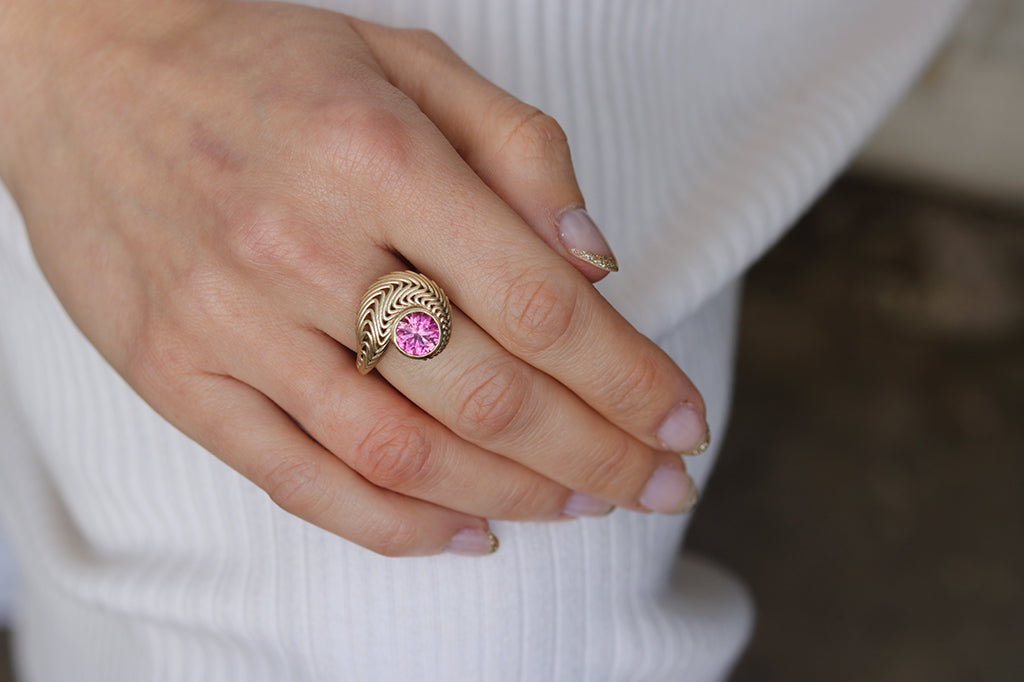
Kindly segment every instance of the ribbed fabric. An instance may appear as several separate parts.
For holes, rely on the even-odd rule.
[[[15,207],[0,194],[0,513],[22,568],[18,653],[26,682],[394,680],[724,680],[752,624],[750,602],[737,582],[705,562],[677,557],[687,518],[617,512],[609,517],[558,524],[494,524],[503,548],[492,558],[383,559],[283,513],[261,492],[155,415],[96,353],[66,317],[35,264]],[[713,432],[722,434],[727,415],[739,277],[832,177],[924,62],[956,13],[955,0],[772,1],[656,0],[365,0],[336,3],[355,15],[396,25],[430,27],[493,81],[555,115],[567,130],[588,207],[608,236],[623,269],[599,287],[627,317],[669,351],[705,393]],[[715,451],[691,463],[695,479],[705,482]]]

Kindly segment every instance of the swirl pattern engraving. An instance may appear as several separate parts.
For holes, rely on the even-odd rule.
[[[435,356],[442,351],[449,341],[451,330],[451,314],[449,301],[440,286],[422,274],[411,271],[401,271],[388,274],[377,280],[365,293],[361,302],[357,323],[356,334],[358,342],[357,367],[362,374],[370,372],[394,340],[395,327],[403,316],[413,311],[425,312],[432,317],[439,327],[440,333],[436,347],[429,353],[418,358],[425,359]]]

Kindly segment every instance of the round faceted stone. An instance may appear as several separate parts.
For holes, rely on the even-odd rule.
[[[411,357],[420,357],[427,356],[436,349],[440,338],[440,329],[436,320],[428,314],[420,311],[416,311],[405,314],[397,323],[395,329],[395,342],[402,351]]]

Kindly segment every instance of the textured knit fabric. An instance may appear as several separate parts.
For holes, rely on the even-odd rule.
[[[283,513],[261,492],[162,420],[108,366],[69,321],[35,264],[16,207],[0,193],[0,514],[21,566],[18,653],[26,682],[421,680],[724,680],[753,622],[750,601],[738,583],[719,568],[678,553],[688,518],[615,512],[610,517],[555,524],[492,524],[504,544],[491,558],[384,559]],[[833,176],[930,55],[956,13],[955,0],[772,0],[360,0],[332,6],[384,24],[431,27],[490,79],[557,117],[568,133],[588,207],[607,235],[623,268],[599,288],[638,328],[662,344],[703,390],[713,432],[721,434],[727,415],[740,276]],[[707,481],[715,450],[690,463],[698,484]]]

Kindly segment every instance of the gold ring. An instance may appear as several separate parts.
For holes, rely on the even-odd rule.
[[[422,274],[410,271],[397,271],[379,278],[364,294],[360,307],[356,331],[358,350],[356,364],[362,374],[370,373],[392,342],[404,356],[416,359],[429,359],[439,354],[449,342],[451,327],[451,313],[449,301],[440,286]]]

